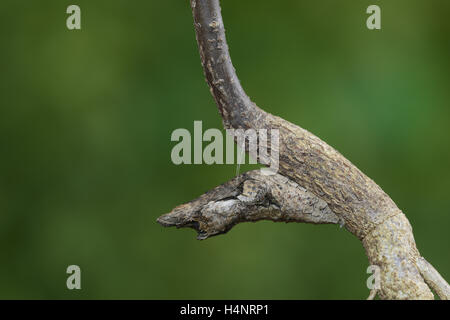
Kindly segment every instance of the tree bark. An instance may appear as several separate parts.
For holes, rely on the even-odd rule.
[[[280,142],[278,150],[270,150],[279,154],[279,173],[268,177],[256,172],[246,173],[186,204],[175,208],[171,213],[161,216],[158,220],[163,226],[192,227],[199,232],[199,239],[227,232],[235,224],[246,221],[265,220],[312,223],[339,223],[360,240],[365,248],[370,264],[380,266],[380,287],[377,292],[381,299],[434,299],[430,287],[443,299],[450,299],[450,286],[429,263],[422,258],[416,246],[409,221],[388,195],[375,183],[332,147],[306,130],[262,110],[253,103],[245,93],[237,77],[230,57],[218,0],[191,0],[196,36],[205,77],[223,120],[224,128],[265,130],[269,132],[275,129],[279,131]],[[267,159],[257,159],[263,164],[267,164]]]

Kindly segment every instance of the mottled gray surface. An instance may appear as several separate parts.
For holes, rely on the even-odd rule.
[[[384,191],[336,150],[308,131],[285,120],[265,112],[256,106],[246,95],[239,82],[230,58],[218,0],[191,0],[195,30],[205,77],[222,116],[225,128],[244,129],[277,129],[280,133],[279,153],[280,157],[280,175],[262,179],[255,173],[241,176],[213,190],[196,200],[174,209],[171,213],[160,218],[159,222],[166,226],[193,227],[199,231],[199,239],[226,232],[238,222],[263,220],[307,222],[312,223],[339,223],[362,241],[370,263],[381,268],[381,287],[377,292],[382,299],[434,299],[433,294],[426,283],[431,285],[442,298],[448,298],[448,284],[436,273],[428,272],[417,249],[408,219]],[[436,285],[442,289],[436,290]]]

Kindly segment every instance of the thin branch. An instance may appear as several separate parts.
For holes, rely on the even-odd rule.
[[[432,266],[423,261],[416,246],[409,221],[388,195],[372,180],[365,175],[340,153],[311,133],[285,120],[265,112],[252,103],[240,85],[230,58],[218,0],[191,0],[196,36],[205,77],[219,110],[226,128],[278,130],[280,135],[279,150],[273,150],[278,146],[270,145],[268,150],[279,154],[279,174],[263,180],[256,172],[244,174],[159,218],[159,222],[165,226],[191,227],[197,230],[201,239],[226,232],[239,222],[266,219],[276,221],[290,221],[316,223],[339,223],[361,240],[371,264],[381,268],[381,287],[377,292],[382,299],[430,299],[434,297],[428,285],[443,297],[448,297],[448,285]],[[266,165],[265,159],[260,158],[259,162]]]
[[[263,111],[254,105],[244,91],[236,74],[235,69],[232,64],[226,39],[219,1],[201,0],[191,0],[194,23],[199,50],[205,76],[207,82],[221,114],[226,127],[247,129],[255,126],[254,121],[255,117],[264,115]]]
[[[434,290],[442,300],[450,300],[450,286],[434,267],[427,261],[422,257],[418,261],[418,266],[421,273],[425,281],[430,287],[430,288]]]
[[[279,173],[288,177],[292,180],[301,185],[326,201],[334,212],[342,216],[348,229],[361,239],[378,224],[390,216],[400,211],[395,204],[381,189],[378,185],[365,175],[349,161],[333,148],[309,132],[285,120],[265,112],[252,103],[242,88],[236,75],[229,54],[220,7],[218,0],[191,0],[196,36],[199,48],[201,60],[208,85],[221,113],[225,126],[237,129],[243,128],[264,129],[270,130],[278,129],[280,133],[280,144],[279,148],[280,162],[280,168]]]
[[[331,211],[326,203],[295,183],[280,175],[265,176],[258,169],[243,174],[226,183],[215,188],[197,199],[177,207],[169,213],[158,218],[158,222],[164,226],[175,226],[179,228],[188,227],[195,229],[198,233],[198,239],[205,239],[212,236],[225,233],[238,223],[247,222],[254,222],[262,220],[269,220],[277,222],[298,222],[318,224],[335,224],[339,222],[339,218]]]
[[[367,299],[368,300],[374,300],[377,294],[377,289],[371,289],[369,296]]]

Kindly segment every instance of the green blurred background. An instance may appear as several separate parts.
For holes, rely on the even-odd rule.
[[[179,128],[193,129],[193,120],[203,120],[203,128],[221,128],[221,120],[203,78],[188,0],[146,1],[60,1],[2,0],[0,14],[0,298],[27,298],[250,299],[359,299],[368,296],[366,285],[368,260],[359,241],[340,227],[265,222],[238,225],[227,235],[197,242],[194,230],[163,229],[155,221],[158,216],[235,176],[236,167],[231,165],[173,165],[170,158],[172,130]],[[450,2],[446,0],[347,1],[255,0],[224,0],[222,6],[232,58],[244,87],[258,105],[307,129],[336,148],[383,188],[409,217],[420,251],[446,278],[450,280],[450,126]],[[72,3],[82,7],[82,31],[69,31],[66,27],[66,7]],[[367,6],[378,3],[382,10],[382,31],[369,31],[365,26]],[[66,268],[73,263],[82,269],[82,291],[66,289]]]

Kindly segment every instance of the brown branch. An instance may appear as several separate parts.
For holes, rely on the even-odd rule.
[[[164,226],[189,227],[195,229],[198,233],[198,239],[202,240],[209,237],[225,233],[235,225],[242,222],[254,222],[262,220],[271,220],[277,222],[300,222],[318,224],[335,224],[339,222],[339,218],[331,211],[325,202],[287,178],[280,175],[265,176],[260,170],[254,170],[243,174],[224,184],[217,187],[192,201],[177,207],[171,212],[158,218],[158,222]]]
[[[432,299],[433,295],[427,283],[443,298],[448,297],[445,293],[448,285],[442,277],[438,278],[431,268],[425,273],[413,236],[411,227],[407,218],[391,199],[379,186],[333,148],[309,132],[283,119],[265,112],[252,103],[240,85],[230,58],[218,0],[191,0],[196,35],[205,77],[221,114],[225,128],[279,130],[280,136],[279,153],[279,175],[262,181],[256,177],[254,173],[241,176],[217,188],[192,202],[174,209],[171,213],[160,218],[159,222],[167,226],[192,226],[200,232],[199,238],[205,238],[209,236],[226,232],[238,222],[265,219],[280,221],[313,222],[306,219],[305,212],[307,205],[300,206],[295,210],[286,210],[281,207],[274,209],[268,201],[272,197],[278,183],[273,184],[273,179],[286,179],[284,188],[294,185],[293,190],[307,190],[308,198],[318,202],[323,200],[332,214],[326,216],[340,221],[353,234],[362,241],[370,263],[381,267],[381,287],[377,292],[382,299]],[[249,202],[244,201],[247,193],[239,193],[241,184],[252,183],[258,190],[258,196]],[[305,199],[300,196],[296,200],[287,198],[282,194],[276,199],[293,208]],[[320,220],[315,223],[329,223]],[[444,288],[439,291],[435,287]]]
[[[224,25],[220,11],[220,5],[218,1],[192,0],[191,3],[197,40],[201,59],[206,80],[209,86],[223,119],[225,127],[230,128],[243,128],[241,129],[255,128],[255,120],[266,114],[254,104],[245,93],[236,75],[235,69],[232,64],[225,35]]]

